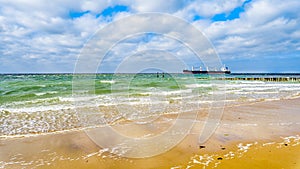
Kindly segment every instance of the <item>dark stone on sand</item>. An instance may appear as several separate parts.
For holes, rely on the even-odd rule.
[[[289,145],[285,143],[284,145],[287,146]]]
[[[223,147],[220,149],[224,150],[227,148]]]
[[[202,145],[203,146],[199,146],[200,149],[202,149],[206,147]]]
[[[222,160],[223,158],[222,157],[218,157],[217,160]]]

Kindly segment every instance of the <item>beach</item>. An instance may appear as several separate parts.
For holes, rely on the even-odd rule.
[[[300,120],[299,108],[299,98],[279,100],[255,102],[231,105],[225,106],[224,112],[220,123],[217,129],[207,142],[200,144],[198,142],[199,134],[204,123],[203,119],[207,114],[205,109],[202,109],[202,116],[198,116],[197,121],[188,135],[180,143],[170,150],[162,154],[153,157],[145,158],[125,158],[111,153],[95,144],[86,134],[83,130],[63,131],[55,133],[32,136],[25,136],[1,138],[0,155],[1,163],[0,168],[18,168],[22,167],[27,168],[299,168],[300,164],[300,139],[299,134]],[[169,115],[168,118],[176,118]]]
[[[198,1],[194,0],[144,1],[113,0],[105,1],[38,1],[0,1],[0,163],[0,169],[130,169],[300,169],[300,0],[281,1],[267,0]]]

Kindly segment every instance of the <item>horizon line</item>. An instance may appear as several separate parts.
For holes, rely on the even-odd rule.
[[[22,72],[18,73],[12,72],[10,73],[0,73],[0,75],[49,75],[66,74],[103,74],[153,74],[160,73],[177,74],[185,74],[182,72],[148,72],[140,73],[122,72],[115,73],[113,72],[105,72],[91,73],[85,72],[81,73],[67,72]],[[248,75],[246,74],[253,75],[290,75],[288,74],[295,75],[300,75],[300,72],[235,72],[233,73],[228,74],[231,75]]]

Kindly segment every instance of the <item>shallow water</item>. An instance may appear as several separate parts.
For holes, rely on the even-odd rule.
[[[284,166],[294,165],[299,156],[299,114],[298,98],[250,104],[226,106],[220,125],[207,142],[199,144],[198,139],[205,123],[205,118],[208,114],[209,109],[200,108],[199,114],[192,129],[187,134],[185,138],[171,149],[167,149],[162,153],[152,157],[145,158],[129,158],[121,154],[130,151],[127,144],[114,144],[113,147],[94,143],[87,131],[99,128],[90,128],[86,130],[78,129],[71,126],[70,129],[63,129],[53,133],[49,133],[49,131],[41,131],[45,133],[20,136],[19,134],[0,137],[0,168],[117,168],[194,168],[209,168],[226,164],[227,168],[240,168],[246,164],[250,159],[255,162],[255,165],[247,164],[247,166],[256,166],[253,168],[265,168],[266,164],[274,166],[271,168],[281,168]],[[178,113],[160,116],[161,118],[155,122],[147,123],[143,126],[138,126],[140,123],[133,124],[128,121],[118,120],[113,118],[120,117],[120,112],[116,110],[117,115],[111,114],[106,114],[105,119],[111,119],[112,123],[111,126],[121,135],[125,135],[130,138],[150,138],[155,137],[168,130]],[[74,118],[62,117],[53,118],[56,114],[50,114],[46,111],[43,116],[40,114],[36,117],[47,116],[49,121],[55,119],[52,125],[58,128],[55,124],[59,122]],[[182,122],[180,128],[192,122],[194,112],[190,112],[190,116],[185,116]],[[159,139],[146,146],[143,146],[141,150],[157,149],[158,145],[152,143],[158,143]],[[180,130],[177,132],[171,132],[170,139],[166,139],[167,143],[180,136]],[[100,108],[101,112],[110,112],[114,109],[110,106]],[[120,137],[112,137],[109,139],[104,139],[105,143],[113,143]],[[260,146],[272,144],[272,152],[278,152],[274,154]],[[99,125],[98,119],[93,117],[89,121]],[[85,106],[75,110],[83,109],[83,112],[90,113]],[[138,122],[143,122],[153,117],[147,117],[144,119],[138,119]],[[37,123],[33,129],[43,126]],[[72,111],[67,109],[63,114],[67,114]],[[75,122],[68,122],[64,124],[75,124]],[[97,133],[99,138],[103,138],[101,134]],[[260,162],[263,156],[265,162]],[[137,144],[133,145],[137,147],[141,145]],[[205,146],[205,148],[199,148],[199,146]],[[237,164],[235,161],[242,161]],[[19,112],[14,114],[24,114]],[[272,154],[274,158],[269,158]],[[276,163],[280,160],[280,165]],[[126,150],[121,153],[120,150]],[[278,140],[281,138],[285,141]],[[292,151],[293,155],[289,156]]]
[[[90,74],[75,75],[71,74],[16,74],[14,75],[0,75],[0,135],[4,137],[9,135],[32,134],[44,133],[56,131],[68,130],[76,128],[112,123],[123,118],[140,122],[149,122],[151,118],[166,114],[176,114],[186,111],[191,111],[196,110],[200,107],[229,105],[238,102],[243,102],[267,100],[273,100],[292,97],[299,96],[300,92],[300,81],[276,82],[250,81],[229,81],[215,80],[215,78],[223,77],[223,75],[210,76],[206,75],[164,74],[164,76],[155,74],[98,74],[94,75]],[[255,75],[226,75],[226,77],[251,77]],[[275,75],[285,77],[288,75]],[[264,77],[270,77],[269,74]],[[293,75],[297,77],[300,75]]]

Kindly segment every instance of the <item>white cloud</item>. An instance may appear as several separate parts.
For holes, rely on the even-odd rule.
[[[131,4],[133,5],[130,5],[133,9],[139,12],[163,12],[172,13],[177,11],[184,7],[187,3],[189,1],[181,0],[163,0],[165,1],[157,0],[146,1],[144,0],[134,0],[136,1],[131,1]]]
[[[87,0],[82,2],[81,10],[84,11],[90,11],[90,12],[98,14],[99,13],[105,9],[107,7],[111,5],[112,5],[111,1],[104,0],[98,1],[100,0]]]
[[[207,27],[203,29],[206,34],[212,41],[216,45],[217,49],[221,56],[223,55],[225,59],[230,58],[254,56],[262,56],[279,54],[277,52],[286,53],[294,51],[299,45],[299,37],[293,35],[300,29],[300,23],[298,11],[300,10],[300,2],[291,0],[287,2],[264,0],[266,1],[255,1],[247,5],[244,13],[242,13],[240,18],[231,21],[213,22]]]
[[[195,15],[200,16],[204,18],[210,18],[217,14],[225,13],[227,14],[236,8],[242,6],[245,0],[217,0],[213,1],[209,0],[197,0],[193,1],[190,1],[185,7],[180,10],[176,11],[175,15],[183,18],[187,20],[192,21]]]
[[[197,52],[202,49],[205,49],[210,46],[206,43],[205,38],[201,37],[201,33],[194,29],[189,24],[170,17],[169,15],[157,15],[143,15],[133,16],[120,21],[115,22],[113,25],[108,25],[107,29],[103,30],[95,35],[90,43],[88,43],[81,56],[80,62],[83,62],[82,67],[79,66],[80,71],[89,72],[95,70],[91,68],[98,66],[95,60],[99,62],[106,51],[99,51],[99,46],[103,50],[109,49],[110,45],[118,43],[123,38],[129,35],[129,42],[126,42],[124,47],[120,42],[114,49],[110,49],[112,55],[108,55],[106,60],[105,65],[118,65],[122,60],[128,56],[132,56],[136,53],[144,51],[155,50],[163,50],[172,53],[183,60],[187,58],[193,58],[188,55],[195,55],[191,52],[186,52],[184,56],[177,56],[178,53],[185,53],[183,52],[177,52],[182,48],[189,48],[182,43],[186,43],[190,47]],[[149,37],[141,37],[137,38],[132,36],[139,36],[140,35],[135,33],[146,32],[150,32],[152,31],[163,34],[163,37],[157,37],[152,35]],[[214,60],[215,58],[208,56],[215,56],[215,53],[209,52],[211,53],[206,53],[206,57],[204,59],[207,63],[219,64],[218,60]],[[89,65],[91,67],[86,67],[85,65]],[[88,61],[85,56],[89,57]]]
[[[237,7],[241,7],[245,0],[218,0],[214,1],[206,0],[168,0],[164,1],[120,0],[100,1],[92,0],[76,2],[69,0],[64,1],[56,0],[49,1],[41,0],[18,0],[10,1],[0,0],[0,61],[1,71],[5,71],[3,67],[7,64],[13,65],[4,68],[17,71],[19,66],[24,70],[23,61],[25,65],[39,63],[39,65],[32,69],[38,71],[50,65],[48,70],[55,69],[55,65],[68,64],[66,71],[71,71],[76,58],[85,42],[100,28],[102,28],[109,23],[134,13],[143,12],[163,12],[170,13],[188,21],[199,29],[203,31],[212,42],[223,59],[253,57],[280,54],[284,57],[292,54],[299,55],[300,43],[300,1],[296,0],[278,1],[280,0],[254,0],[245,5],[245,11],[240,14],[240,18],[233,20],[216,22],[211,20],[214,15],[222,13],[228,14]],[[120,53],[123,51],[141,51],[150,47],[158,46],[162,49],[176,49],[179,44],[160,38],[151,40],[153,41],[137,43],[128,43],[115,52]],[[95,16],[108,7],[112,7],[116,5],[126,5],[130,11],[117,13],[111,18],[97,17]],[[124,29],[135,29],[134,26],[126,24],[114,29],[115,32],[109,32],[112,39],[121,34]],[[176,26],[181,26],[173,23],[168,25],[139,25],[137,20],[135,24],[144,27],[160,27],[160,30],[167,30]],[[80,12],[91,11],[81,17],[73,18],[69,18],[70,11]],[[175,53],[183,55],[186,51],[178,49]],[[193,20],[196,15],[202,18],[194,22]],[[185,38],[193,39],[194,35]],[[43,61],[45,67],[41,66]],[[57,68],[58,71],[64,68]]]

